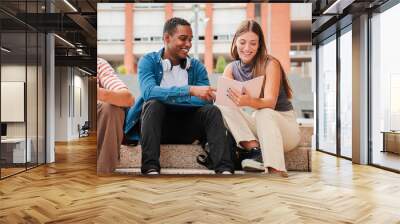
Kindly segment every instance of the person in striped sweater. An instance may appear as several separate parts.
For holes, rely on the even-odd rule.
[[[123,136],[123,127],[125,116],[125,109],[133,105],[135,100],[134,96],[130,92],[125,84],[119,79],[114,70],[107,61],[101,58],[97,58],[97,175],[110,175],[114,170],[119,158],[119,151]]]

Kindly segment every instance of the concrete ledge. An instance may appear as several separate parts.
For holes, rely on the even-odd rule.
[[[196,157],[200,154],[204,154],[203,149],[198,145],[162,145],[160,151],[160,163],[162,168],[208,170],[204,167],[196,162]],[[289,152],[285,153],[285,160],[286,166],[289,171],[306,171],[310,172],[312,169],[311,164],[311,138],[313,131],[313,127],[304,126],[300,126],[301,135],[301,139],[298,147]],[[122,146],[120,153],[120,161],[119,168],[141,168],[141,147],[139,146],[134,147],[130,146]]]
[[[311,147],[312,138],[313,132],[313,127],[311,126],[300,126],[300,132],[301,137],[299,145],[301,147]]]
[[[161,170],[161,175],[215,175],[215,173],[213,170],[203,169],[190,169],[168,168],[164,168],[162,169]],[[141,175],[141,171],[140,168],[120,168],[116,170],[116,173],[126,174]],[[245,172],[243,171],[236,171],[235,174],[245,174]]]
[[[200,145],[162,145],[160,151],[160,163],[162,168],[172,168],[195,169],[207,169],[196,162],[196,156],[204,152]],[[311,171],[311,152],[309,147],[299,147],[289,152],[285,153],[285,158],[286,166],[289,171]],[[139,168],[141,165],[141,147],[139,146],[134,147],[128,146],[122,146],[121,151],[121,157],[120,161],[119,168]]]

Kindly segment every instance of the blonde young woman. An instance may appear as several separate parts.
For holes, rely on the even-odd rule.
[[[219,106],[227,126],[233,135],[240,148],[241,153],[245,159],[241,161],[243,169],[247,171],[261,171],[277,173],[283,176],[287,177],[284,157],[284,153],[293,149],[297,146],[300,140],[299,129],[293,107],[289,99],[292,97],[292,92],[285,74],[279,61],[271,56],[267,54],[263,33],[259,24],[252,20],[248,20],[241,23],[236,32],[231,47],[231,54],[234,59],[226,68],[223,75],[227,78],[243,81],[249,80],[259,76],[264,76],[263,87],[262,86],[260,97],[256,98],[251,97],[246,91],[243,93],[230,88],[228,91],[228,96],[238,107]],[[249,108],[252,110],[247,110],[243,108]]]

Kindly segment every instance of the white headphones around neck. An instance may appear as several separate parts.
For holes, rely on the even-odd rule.
[[[172,66],[173,68],[171,61],[168,59],[162,59],[161,61],[163,69],[164,72],[168,71],[172,71]],[[186,59],[182,59],[180,62],[180,67],[185,70],[188,70],[190,68],[191,64],[191,59],[190,57],[186,57]],[[162,57],[163,57],[165,49],[163,49],[162,52]]]
[[[164,72],[168,71],[171,71],[173,66],[172,65],[171,61],[168,59],[163,59],[161,60],[163,69]],[[188,56],[186,59],[182,59],[180,62],[180,67],[183,69],[188,70],[190,68],[191,64],[191,60]]]

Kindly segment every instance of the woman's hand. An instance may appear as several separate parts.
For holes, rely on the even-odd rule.
[[[249,95],[248,91],[244,88],[244,92],[242,93],[234,89],[229,88],[228,91],[228,97],[238,106],[251,106],[253,98]]]

